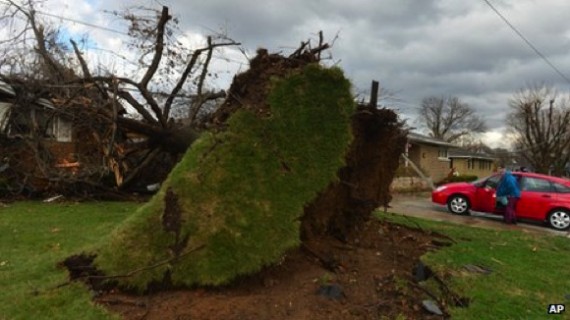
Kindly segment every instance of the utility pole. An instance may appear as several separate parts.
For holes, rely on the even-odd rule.
[[[377,106],[378,98],[379,86],[379,82],[375,80],[373,80],[372,83],[370,101],[370,106],[376,108]]]

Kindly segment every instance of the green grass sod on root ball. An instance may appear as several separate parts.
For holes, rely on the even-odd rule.
[[[113,233],[108,241],[96,250],[95,265],[107,275],[132,275],[118,279],[120,286],[144,291],[149,284],[162,282],[167,274],[173,285],[217,285],[226,283],[238,276],[255,272],[265,266],[278,261],[285,251],[299,244],[299,219],[303,212],[303,207],[336,178],[337,170],[342,166],[351,138],[350,118],[355,108],[349,82],[339,68],[325,68],[315,64],[282,79],[274,79],[268,101],[271,111],[270,117],[260,118],[248,111],[237,111],[228,121],[228,129],[222,133],[214,134],[207,133],[198,139],[171,173],[159,192]]]

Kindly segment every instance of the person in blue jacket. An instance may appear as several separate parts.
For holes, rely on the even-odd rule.
[[[507,201],[504,217],[504,222],[510,224],[516,224],[516,205],[520,197],[520,190],[517,179],[513,176],[510,170],[505,170],[497,188],[496,193],[497,198],[502,197],[507,197],[508,203]]]

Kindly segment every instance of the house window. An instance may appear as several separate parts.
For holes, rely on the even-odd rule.
[[[8,135],[12,137],[21,136],[30,136],[32,132],[32,124],[33,110],[30,112],[24,112],[17,108],[13,108],[9,114],[8,125]]]
[[[8,135],[12,137],[22,136],[25,137],[30,137],[35,134],[40,137],[61,142],[72,142],[72,124],[71,122],[45,110],[38,110],[34,109],[28,110],[24,110],[13,108],[11,112],[7,113],[8,115],[4,117],[4,120],[9,122],[5,124],[8,128]],[[0,118],[0,125],[2,125],[2,118]]]
[[[479,160],[479,169],[484,170],[490,170],[491,168],[491,162],[483,160]]]
[[[46,129],[46,135],[53,138],[59,142],[72,142],[72,126],[71,122],[56,116],[51,120]]]
[[[438,158],[443,158],[447,159],[448,157],[448,149],[446,148],[440,148],[438,151]]]
[[[474,165],[473,167],[473,161],[472,159],[468,159],[467,162],[467,168],[469,169],[473,169]]]
[[[3,132],[6,128],[8,122],[10,111],[12,105],[13,104],[0,102],[0,131]]]

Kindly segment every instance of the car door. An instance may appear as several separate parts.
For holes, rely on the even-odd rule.
[[[570,185],[565,185],[560,183],[552,182],[552,184],[556,192],[556,205],[563,208],[570,208]]]
[[[516,206],[516,211],[517,217],[539,220],[544,219],[553,201],[556,201],[556,192],[551,182],[543,178],[522,176],[520,181],[521,191],[521,196]]]
[[[494,175],[485,180],[481,185],[477,187],[475,194],[475,200],[472,206],[472,210],[477,211],[489,213],[494,213],[495,211],[496,195],[495,197],[496,188],[501,177],[500,175]]]

